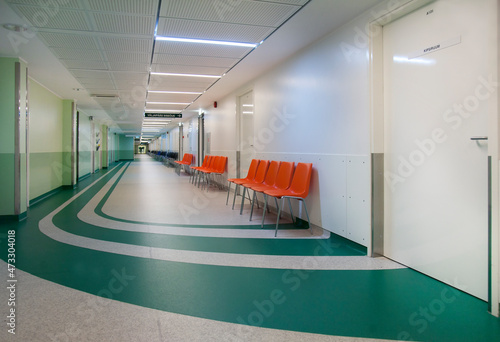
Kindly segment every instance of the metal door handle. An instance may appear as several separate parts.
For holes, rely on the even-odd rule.
[[[486,136],[477,136],[469,138],[472,140],[477,140],[475,141],[482,140],[488,140],[488,137]]]

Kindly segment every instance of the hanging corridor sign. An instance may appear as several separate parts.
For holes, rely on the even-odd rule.
[[[170,113],[145,113],[144,116],[146,118],[182,118],[182,113],[174,113],[176,114]]]

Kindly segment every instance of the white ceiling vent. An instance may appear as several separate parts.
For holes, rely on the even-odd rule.
[[[91,94],[92,99],[93,98],[100,99],[119,99],[119,97],[118,95],[110,94]]]

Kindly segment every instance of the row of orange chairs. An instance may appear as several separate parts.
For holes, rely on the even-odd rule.
[[[265,201],[261,226],[263,227],[268,200],[269,196],[275,198],[276,206],[278,209],[278,214],[275,231],[275,237],[277,234],[280,217],[284,204],[286,198],[289,204],[292,221],[295,223],[290,199],[297,199],[303,203],[311,233],[312,235],[312,228],[310,222],[306,204],[304,200],[308,195],[312,171],[312,163],[298,163],[296,167],[294,162],[275,161],[252,159],[246,178],[238,178],[228,179],[228,192],[226,202],[227,206],[228,202],[231,183],[236,185],[232,208],[234,209],[234,205],[239,186],[243,186],[242,203],[241,201],[240,215],[242,214],[246,190],[253,190],[253,198],[250,199],[252,204],[251,209],[250,220],[252,219],[254,204],[256,200],[257,193],[262,193]],[[278,199],[281,199],[281,205],[278,205]]]
[[[210,185],[210,176],[217,177],[217,176],[222,177],[226,169],[227,161],[227,156],[210,156],[206,155],[204,159],[202,166],[196,167],[190,167],[193,171],[191,175],[193,184],[200,186],[201,180],[203,180],[202,189],[205,184],[207,187],[207,192]]]

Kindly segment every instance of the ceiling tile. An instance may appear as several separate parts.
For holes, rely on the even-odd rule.
[[[72,48],[81,49],[90,49],[97,50],[98,46],[93,36],[86,35],[66,34],[61,33],[43,32],[39,32],[37,35],[50,47]]]
[[[170,0],[162,3],[162,7],[160,13],[160,17],[179,18],[206,21],[218,21],[222,22],[261,26],[272,26],[277,27],[301,7],[282,3],[264,2],[247,0],[231,1],[226,2],[222,1],[190,0]]]
[[[153,60],[152,71],[156,71],[160,72],[160,70],[157,70],[158,64],[181,65],[200,66],[215,67],[226,68],[227,69],[231,67],[239,61],[239,59],[235,58],[214,57],[194,56],[177,55],[169,54],[155,54]]]
[[[113,71],[120,71],[139,72],[148,72],[149,68],[149,64],[131,63],[127,63],[111,62],[109,63],[110,69],[108,70]]]
[[[99,79],[101,78],[110,79],[110,73],[106,71],[102,71],[82,70],[73,70],[69,70],[75,77],[80,78],[94,78]]]
[[[95,87],[102,88],[114,88],[114,84],[112,80],[111,79],[95,78],[78,78],[79,83],[86,87],[87,88],[97,88]]]
[[[79,0],[50,1],[46,0],[45,1],[37,0],[5,0],[12,4],[32,5],[36,6],[40,6],[46,8],[45,13],[52,13],[56,12],[59,8],[76,9],[84,9],[81,5]]]
[[[93,15],[97,31],[102,32],[129,34],[135,36],[140,35],[152,37],[154,33],[156,22],[154,17],[150,16],[122,15],[124,14],[98,13],[93,13]]]
[[[107,70],[108,68],[105,62],[104,61],[78,60],[61,60],[61,61],[68,69],[72,69],[101,70]]]
[[[96,61],[103,60],[100,50],[82,49],[78,49],[56,48],[51,49],[55,55],[61,59],[74,60],[86,60]]]
[[[136,63],[145,64],[150,63],[151,55],[147,53],[134,53],[130,52],[110,51],[106,51],[107,60],[111,63],[115,62],[122,63]]]
[[[107,1],[99,0],[87,0],[89,4],[90,9],[94,11],[103,12],[116,12],[132,14],[141,15],[146,15],[155,16],[158,9],[158,0],[143,0],[139,1],[135,0],[105,0]]]
[[[143,52],[145,52],[149,54],[152,49],[153,43],[153,39],[151,38],[142,39],[138,38],[122,37],[102,37],[98,39],[100,39],[102,46],[104,50],[115,51]]]
[[[195,100],[199,95],[193,94],[170,94],[152,93],[148,93],[147,97],[147,101],[156,102],[191,102]]]
[[[41,29],[63,29],[83,31],[89,31],[90,29],[89,25],[87,22],[84,11],[69,10],[61,9],[57,11],[49,12],[44,7],[22,6],[14,5],[18,10],[30,23],[34,27]]]
[[[125,80],[142,81],[146,82],[149,78],[149,74],[146,72],[114,72],[110,75],[116,80]]]

